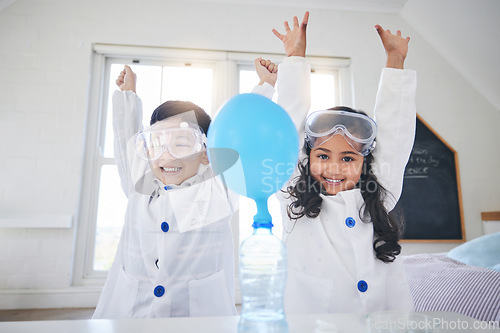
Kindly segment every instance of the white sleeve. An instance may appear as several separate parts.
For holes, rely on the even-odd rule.
[[[301,57],[289,57],[284,59],[283,63],[279,64],[278,69],[277,89],[278,93],[278,104],[288,113],[295,125],[298,132],[299,145],[299,160],[301,161],[305,156],[302,151],[304,139],[304,128],[305,120],[311,104],[311,69],[310,65],[306,63],[305,58]],[[281,191],[277,191],[276,195],[281,204],[285,204],[289,203],[289,194]],[[283,186],[282,190],[285,190],[290,184],[299,174],[298,168],[296,167],[289,181]]]
[[[252,93],[258,94],[263,96],[267,98],[272,100],[275,90],[273,86],[266,82],[265,83],[261,85],[257,85],[253,88]]]
[[[407,70],[384,68],[380,80],[375,107],[375,119],[377,126],[376,148],[373,153],[375,160],[374,171],[381,185],[385,187],[390,193],[384,204],[387,210],[392,211],[400,197],[402,190],[404,172],[414,143],[416,120],[416,72],[412,70]]]
[[[142,102],[138,96],[132,91],[115,91],[112,97],[113,115],[114,147],[114,156],[121,182],[122,189],[127,197],[134,191],[134,186],[131,169],[134,163],[133,159],[137,158],[129,143],[138,131],[142,130]]]
[[[299,139],[302,144],[305,120],[311,104],[311,69],[310,65],[306,63],[305,58],[301,57],[287,57],[278,67],[278,78],[277,82],[278,98],[278,104],[287,111],[295,125],[299,133]]]
[[[309,110],[311,102],[310,83],[310,74],[311,70],[310,65],[306,63],[305,58],[293,56],[285,58],[283,63],[279,64],[278,69],[277,87],[278,91],[278,104],[285,109],[291,118],[299,132],[299,139],[302,139],[303,129],[306,116]],[[253,88],[252,92],[271,99],[275,92],[275,88],[266,82],[262,85],[258,85]]]

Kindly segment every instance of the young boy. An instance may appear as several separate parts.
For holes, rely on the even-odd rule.
[[[134,318],[235,315],[233,242],[229,220],[236,208],[236,195],[227,191],[210,167],[206,151],[206,135],[211,120],[204,110],[191,102],[177,101],[168,101],[159,106],[152,114],[150,128],[142,129],[142,104],[135,92],[136,76],[127,65],[116,81],[120,90],[113,94],[113,122],[115,146],[115,158],[123,189],[128,199],[128,206],[122,233],[114,262],[110,270],[93,318]]]

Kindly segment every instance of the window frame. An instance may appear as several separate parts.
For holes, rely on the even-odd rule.
[[[131,64],[139,59],[141,65],[151,63],[164,65],[171,63],[208,63],[213,66],[212,119],[216,116],[219,107],[229,98],[237,94],[239,87],[239,68],[253,68],[254,59],[262,57],[278,63],[284,58],[285,54],[260,53],[173,48],[165,47],[135,46],[97,43],[92,45],[91,66],[91,74],[89,82],[87,114],[85,127],[84,154],[82,169],[81,190],[75,232],[75,245],[72,284],[80,286],[103,286],[108,272],[93,270],[93,265],[101,170],[102,165],[115,165],[114,158],[104,157],[104,145],[106,129],[108,99],[109,93],[108,79],[110,74],[111,63]],[[352,105],[353,99],[350,70],[351,60],[346,58],[307,56],[307,60],[313,71],[336,71],[338,91],[334,99],[344,105]],[[236,255],[239,244],[239,221],[237,211],[231,221]]]

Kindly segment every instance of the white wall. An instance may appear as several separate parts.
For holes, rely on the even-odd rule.
[[[92,42],[277,53],[282,51],[281,42],[274,37],[270,29],[283,30],[282,22],[296,15],[301,17],[305,9],[156,0],[136,1],[126,0],[90,1],[38,0],[18,0],[0,12],[0,130],[2,141],[0,155],[0,308],[44,306],[44,296],[56,294],[73,295],[71,280],[75,224],[53,225],[42,221],[70,216],[76,217],[79,201]],[[313,9],[311,13],[308,37],[308,54],[352,57],[355,107],[366,110],[373,108],[380,70],[384,64],[385,54],[373,26],[380,23],[384,28],[399,29],[412,37],[406,67],[418,70],[418,113],[458,151],[467,239],[482,235],[480,212],[500,209],[500,178],[495,174],[500,168],[497,127],[500,122],[500,113],[489,103],[403,20],[396,14],[374,14]],[[404,253],[445,251],[457,244],[404,244]],[[35,228],[1,228],[1,218],[31,220]],[[88,306],[94,303],[99,292],[94,292],[93,297],[69,301],[52,301],[52,306]],[[36,295],[38,304],[21,295]]]

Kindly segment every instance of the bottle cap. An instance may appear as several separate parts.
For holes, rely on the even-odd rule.
[[[273,225],[271,221],[262,222],[264,221],[254,221],[252,225],[253,228],[266,228],[270,229],[274,226]]]

